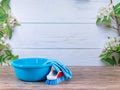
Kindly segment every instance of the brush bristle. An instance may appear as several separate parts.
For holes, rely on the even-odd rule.
[[[61,76],[61,77],[54,80],[46,80],[46,82],[44,83],[51,85],[56,85],[64,81],[65,81],[65,77],[63,76]]]

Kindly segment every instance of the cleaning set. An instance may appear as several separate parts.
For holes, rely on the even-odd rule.
[[[72,73],[70,69],[63,64],[57,60],[44,58],[23,58],[15,60],[14,60],[9,64],[14,67],[15,74],[17,78],[23,81],[33,82],[40,81],[45,81],[46,84],[51,85],[56,85],[66,80],[68,80],[72,79]]]

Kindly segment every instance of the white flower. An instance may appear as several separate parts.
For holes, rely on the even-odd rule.
[[[5,38],[3,37],[0,39],[3,41],[5,41]]]
[[[8,44],[6,43],[2,44],[5,46]]]
[[[0,44],[2,44],[4,43],[0,41]]]
[[[0,39],[0,44],[4,45],[3,44],[5,43],[1,40]]]
[[[7,38],[7,34],[3,34],[3,37],[6,38]]]
[[[108,39],[108,43],[107,41],[104,47],[103,52],[107,52],[112,49],[111,48],[113,49],[111,50],[117,50],[118,47],[120,47],[120,38],[118,37],[114,37],[116,38],[112,38]],[[116,47],[117,47],[117,48],[116,49]]]
[[[109,17],[110,14],[113,10],[113,6],[111,5],[110,5],[100,8],[99,12],[97,16],[99,18],[103,19],[105,15],[106,16]]]
[[[5,22],[3,25],[3,28],[6,28],[7,24]]]
[[[12,16],[10,16],[9,20],[9,24],[11,28],[15,28],[14,27],[17,22],[16,18]]]
[[[11,48],[9,44],[7,43],[6,42],[6,46],[10,51],[11,49]]]
[[[3,0],[0,0],[0,4],[2,1]]]
[[[15,25],[16,24],[12,23],[9,25],[13,28]]]

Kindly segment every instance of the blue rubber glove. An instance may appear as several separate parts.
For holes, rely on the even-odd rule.
[[[58,61],[54,60],[50,60],[46,62],[49,63],[54,67],[57,72],[62,71],[64,74],[66,80],[73,78],[72,77],[72,73],[70,69],[65,66],[65,65]]]

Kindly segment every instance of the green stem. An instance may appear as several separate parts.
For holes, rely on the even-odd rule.
[[[115,61],[117,66],[119,66],[119,65],[114,56],[112,56],[112,59]]]

